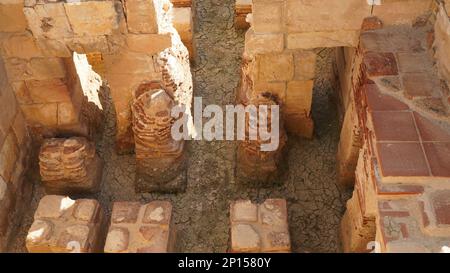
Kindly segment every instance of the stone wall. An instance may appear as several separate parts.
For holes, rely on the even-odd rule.
[[[251,27],[246,34],[244,58],[246,68],[242,73],[250,80],[252,92],[270,92],[278,94],[282,98],[286,111],[286,127],[290,132],[307,137],[312,137],[313,129],[313,122],[311,116],[312,90],[314,85],[316,54],[315,49],[326,47],[345,47],[354,48],[358,45],[361,26],[364,18],[375,15],[386,25],[407,24],[413,23],[417,17],[430,12],[433,0],[387,0],[381,1],[381,5],[371,6],[367,1],[355,0],[342,1],[338,0],[313,0],[303,1],[281,0],[270,1],[266,0],[252,0]],[[248,9],[245,1],[237,1],[236,8],[237,23],[242,22],[243,16],[239,11],[244,7]],[[344,89],[349,90],[348,85],[341,79]],[[343,95],[348,104],[348,90]]]
[[[447,1],[446,6],[442,5],[437,8],[435,19],[434,30],[434,42],[433,46],[435,54],[434,56],[435,58],[440,76],[440,78],[446,82],[447,87],[450,87],[450,25],[449,14],[448,10],[450,10],[450,1]],[[447,96],[446,100],[450,103],[450,91],[447,90]]]
[[[192,81],[189,68],[188,54],[177,32],[172,25],[172,5],[168,0],[160,1],[144,1],[136,0],[120,1],[113,0],[99,1],[85,1],[77,3],[58,1],[44,1],[2,0],[0,6],[0,34],[1,52],[4,57],[9,81],[13,87],[17,98],[28,122],[39,133],[47,136],[62,135],[73,135],[92,136],[99,118],[92,120],[85,118],[93,115],[92,99],[88,95],[100,91],[100,84],[95,91],[85,80],[97,77],[92,69],[84,67],[79,68],[80,64],[86,64],[78,54],[87,54],[101,59],[103,71],[98,71],[109,84],[117,116],[117,147],[120,152],[132,151],[134,144],[131,128],[131,112],[130,105],[132,91],[144,82],[164,80],[164,60],[172,57],[174,64],[170,77],[177,73],[177,84],[183,83],[179,89],[185,89],[192,94]],[[191,96],[178,96],[175,89],[176,102],[190,106]],[[89,73],[93,74],[83,77],[78,73]],[[96,105],[100,111],[102,106]],[[96,63],[94,69],[100,66]]]
[[[20,222],[24,207],[30,199],[31,193],[31,184],[26,179],[24,175],[27,168],[28,159],[29,155],[30,139],[24,117],[16,100],[12,88],[9,84],[7,78],[4,61],[0,57],[0,107],[2,114],[0,121],[0,252],[3,252],[6,248]]]

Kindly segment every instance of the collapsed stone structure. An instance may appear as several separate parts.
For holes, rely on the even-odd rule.
[[[103,163],[96,153],[94,143],[87,141],[85,138],[77,137],[66,139],[46,139],[40,150],[39,158],[40,172],[45,189],[47,194],[64,194],[66,195],[80,193],[94,193],[99,191],[101,183]]]

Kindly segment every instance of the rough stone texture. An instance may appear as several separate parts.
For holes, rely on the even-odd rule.
[[[103,163],[96,153],[94,143],[90,142],[84,138],[77,137],[73,137],[68,139],[46,139],[41,147],[39,157],[40,173],[42,177],[42,181],[46,190],[47,194],[64,194],[66,195],[80,193],[89,193],[98,192],[100,189],[103,167]]]
[[[136,192],[174,192],[183,191],[186,186],[186,160],[183,140],[177,141],[173,140],[171,134],[171,128],[176,119],[171,116],[171,110],[176,105],[174,101],[165,90],[159,88],[156,82],[156,86],[146,85],[139,87],[134,94],[135,98],[132,105],[133,121],[133,128],[135,144],[136,162]]]
[[[0,58],[0,109],[2,109],[2,115],[0,121],[0,252],[6,251],[17,231],[27,205],[31,197],[31,184],[25,175],[28,170],[30,154],[30,145],[31,141],[28,129],[23,116],[17,104],[12,87],[8,84],[4,63],[2,58]]]
[[[105,238],[106,219],[102,208],[96,200],[88,199],[83,199],[73,200],[68,197],[55,195],[46,195],[40,201],[34,216],[34,221],[30,228],[26,237],[26,245],[28,252],[35,253],[65,253],[70,252],[81,253],[100,252]]]
[[[116,202],[113,206],[111,218],[111,224],[108,233],[104,249],[105,253],[165,253],[175,251],[176,229],[174,225],[172,214],[172,206],[170,202],[164,201],[154,201],[144,205],[137,202]]]
[[[246,140],[242,141],[238,144],[236,162],[236,178],[240,183],[257,187],[269,187],[282,182],[287,173],[287,166],[285,161],[287,136],[283,126],[282,115],[280,119],[272,120],[271,115],[272,109],[268,111],[268,115],[266,128],[272,128],[272,122],[278,122],[279,134],[277,141],[278,145],[275,150],[265,151],[262,149],[262,145],[267,145],[271,142],[275,145],[275,140],[262,140],[260,134],[256,140],[246,138]],[[250,98],[249,102],[243,102],[244,105],[255,105],[259,112],[261,107],[266,107],[270,109],[271,105],[280,107],[278,97],[270,93],[263,93]],[[250,115],[246,115],[245,133],[246,137],[251,135],[252,130],[259,130],[261,125],[259,122],[255,125],[251,125],[251,119]],[[281,116],[282,108],[279,112]]]
[[[180,36],[182,42],[187,48],[189,52],[190,59],[194,61],[195,55],[193,40],[193,24],[192,11],[191,7],[180,7],[173,9],[173,20],[172,20],[174,28],[175,28]]]
[[[259,205],[252,204],[251,201],[245,201],[243,200],[232,202],[230,206],[230,222],[231,252],[240,253],[275,252],[291,252],[291,245],[289,231],[286,200],[282,199],[268,199]]]
[[[188,186],[185,193],[175,195],[151,193],[136,194],[134,189],[135,169],[135,157],[131,155],[118,155],[115,151],[116,114],[111,96],[104,108],[107,116],[105,132],[102,141],[98,143],[98,150],[101,157],[105,159],[104,178],[102,190],[98,195],[98,199],[105,208],[112,208],[112,202],[127,200],[145,203],[159,199],[170,200],[173,205],[173,216],[178,229],[180,252],[227,252],[229,245],[229,216],[225,213],[229,210],[230,200],[248,199],[261,202],[269,198],[283,198],[287,200],[290,230],[296,231],[291,233],[291,246],[293,252],[340,252],[338,231],[340,221],[345,208],[345,202],[349,197],[347,192],[340,192],[336,186],[335,158],[339,136],[338,128],[337,111],[332,101],[333,93],[330,81],[332,77],[331,58],[332,51],[324,50],[317,56],[318,72],[313,94],[312,117],[317,125],[312,140],[299,139],[294,136],[290,137],[288,162],[290,171],[287,180],[282,186],[266,189],[243,189],[236,184],[232,171],[235,167],[235,143],[218,141],[193,141],[189,148]],[[202,96],[205,104],[217,104],[221,105],[234,104],[235,89],[238,85],[239,80],[241,60],[244,44],[244,32],[235,30],[233,24],[234,0],[214,1],[203,1],[194,1],[193,11],[196,22],[194,37],[198,52],[193,69],[195,96]],[[34,197],[27,212],[19,234],[9,251],[26,252],[24,239],[32,222],[32,214],[44,192],[36,176]]]

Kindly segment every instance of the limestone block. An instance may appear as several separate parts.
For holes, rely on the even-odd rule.
[[[170,47],[172,42],[170,34],[161,35],[157,34],[129,34],[126,38],[126,42],[127,46],[130,51],[148,54],[155,54],[160,52]]]
[[[28,61],[17,59],[8,59],[6,62],[6,68],[8,76],[11,81],[30,80],[42,80],[56,78],[64,78],[66,75],[66,71],[63,60],[59,58],[34,58]]]
[[[285,126],[287,131],[295,135],[310,139],[313,138],[314,128],[314,122],[311,116],[296,112],[287,112],[289,113],[285,113]]]
[[[187,48],[189,52],[191,59],[194,57],[193,38],[193,23],[192,12],[190,7],[186,7],[182,8],[173,8],[173,20],[172,22],[174,27],[177,31],[183,43]]]
[[[23,11],[26,17],[29,26],[35,38],[42,38],[59,39],[72,36],[73,34],[71,27],[67,18],[63,3],[48,3],[44,4],[36,5],[32,8],[28,7],[24,7]]]
[[[279,1],[273,1],[267,2],[259,1],[253,3],[252,12],[252,25],[255,33],[273,33],[282,32],[283,28],[283,9],[284,3]]]
[[[28,95],[32,102],[35,103],[61,102],[70,102],[71,98],[70,93],[66,84],[63,79],[53,78],[55,79],[41,80],[31,80],[25,81],[26,86],[28,91]]]
[[[280,33],[281,34],[256,34],[252,28],[246,32],[245,37],[245,56],[249,58],[253,57],[257,54],[280,53],[284,50],[284,35]]]
[[[154,59],[150,56],[144,53],[137,53],[129,51],[125,51],[111,56],[105,55],[104,59],[105,65],[108,69],[107,74],[157,74],[158,70],[159,70],[158,65]]]
[[[84,253],[101,252],[101,248],[105,239],[106,225],[106,220],[103,210],[97,201],[92,199],[85,199],[73,200],[68,197],[56,195],[46,195],[40,201],[34,216],[34,221],[30,229],[26,238],[26,246],[29,253]]]
[[[230,208],[231,236],[231,252],[240,253],[286,252],[291,252],[291,247],[287,215],[286,201],[283,199],[267,199],[263,204],[254,204],[247,200],[240,200],[231,203]]]
[[[22,105],[20,106],[28,123],[33,126],[57,126],[58,122],[57,121],[57,115],[58,107],[57,103],[47,103],[43,104],[38,104]]]
[[[307,80],[311,80],[315,78],[316,72],[316,66],[317,54],[313,51],[296,51],[294,54],[294,64],[295,68],[294,75],[294,80],[298,80],[302,81]]]
[[[93,36],[111,34],[113,30],[118,29],[118,16],[114,6],[114,1],[87,1],[89,2],[73,3],[65,3],[64,5],[68,19],[72,27],[74,34],[82,36]]]
[[[68,139],[46,139],[41,147],[39,155],[39,160],[40,172],[45,189],[48,194],[71,194],[78,193],[95,192],[99,190],[102,177],[102,171],[103,163],[96,153],[94,144],[88,141],[84,138],[77,137],[73,137]]]
[[[270,54],[258,55],[256,58],[258,65],[258,79],[266,81],[288,81],[293,79],[294,75],[294,62],[292,53],[283,53],[279,54]]]
[[[172,108],[176,105],[171,97],[165,91],[150,83],[142,86],[135,91],[132,107],[133,119],[133,129],[135,142],[136,164],[136,192],[150,192],[154,191],[173,192],[184,191],[186,184],[186,160],[184,150],[184,141],[175,141],[171,135],[171,128],[175,120],[170,114]]]
[[[305,1],[289,0],[286,3],[286,25],[288,33],[319,32],[326,32],[359,30],[364,18],[370,15],[372,7],[366,3],[368,1],[354,0],[348,0],[344,1],[340,0],[309,0]]]
[[[325,47],[357,47],[359,40],[359,31],[351,30],[335,30],[337,31],[325,32],[307,32],[288,34],[287,37],[287,49],[309,49]]]
[[[288,82],[287,86],[286,99],[285,109],[286,113],[299,113],[304,115],[309,116],[311,109],[313,88],[314,82],[312,79],[307,81],[292,81]]]
[[[72,52],[69,50],[64,41],[54,39],[38,38],[36,42],[38,47],[45,56],[52,57],[58,57],[65,58],[72,57]]]
[[[80,113],[77,108],[73,103],[69,101],[70,102],[62,102],[58,103],[58,124],[59,126],[64,125],[77,125],[80,121]]]
[[[24,15],[23,10],[23,5],[22,1],[18,0],[10,1],[6,3],[0,3],[0,32],[24,32],[27,27],[27,22]]]
[[[8,58],[13,58],[30,59],[36,57],[41,57],[44,55],[38,47],[32,35],[24,33],[25,34],[17,34],[13,35],[6,39],[3,43],[4,56]]]
[[[158,34],[158,25],[157,16],[153,0],[148,1],[142,0],[126,0],[124,3],[125,8],[125,12],[127,23],[129,33],[145,33],[149,34],[151,33]]]
[[[384,0],[381,5],[375,5],[373,11],[373,15],[378,17],[383,23],[385,25],[412,24],[413,21],[418,17],[425,14],[431,10],[433,0],[406,0],[400,1]]]
[[[175,251],[176,229],[173,220],[171,203],[167,201],[154,201],[144,205],[136,202],[118,202],[114,203],[112,211],[111,222],[104,249],[105,253],[166,253]]]

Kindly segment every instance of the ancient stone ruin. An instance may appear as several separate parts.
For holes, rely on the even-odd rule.
[[[308,252],[449,252],[450,238],[450,0],[224,0],[218,1],[192,0],[0,0],[0,229],[0,252],[106,253],[227,252],[239,253]],[[232,140],[201,138],[205,132],[193,123],[207,120],[206,105],[225,110],[230,106],[244,111],[236,114],[230,127],[243,128],[245,138]],[[276,128],[276,139],[266,139],[260,134],[261,121],[251,116],[250,109],[267,109],[267,128]],[[172,128],[180,121],[185,122],[183,138],[175,138]],[[217,110],[210,118],[221,124],[229,117]],[[263,146],[275,140],[276,149],[264,150]],[[196,97],[201,97],[203,105],[195,105]],[[213,133],[227,129],[216,125]]]
[[[133,119],[133,129],[135,142],[136,164],[136,191],[141,192],[151,192],[155,191],[172,192],[183,191],[186,186],[186,159],[183,140],[177,141],[173,140],[171,133],[171,128],[175,120],[171,115],[171,109],[176,105],[173,99],[164,89],[152,89],[148,90],[144,87],[139,89],[135,94],[135,98],[132,105]]]
[[[111,219],[111,225],[107,237],[104,250],[107,253],[161,253],[174,252],[176,245],[176,229],[174,225],[172,214],[172,207],[170,202],[162,201],[154,201],[145,205],[135,202],[120,202],[114,203]]]
[[[65,195],[80,193],[99,192],[102,175],[103,163],[96,153],[95,148],[93,143],[87,141],[85,138],[74,137],[67,139],[46,139],[40,150],[39,156],[39,160],[41,179],[47,194],[67,194]]]

